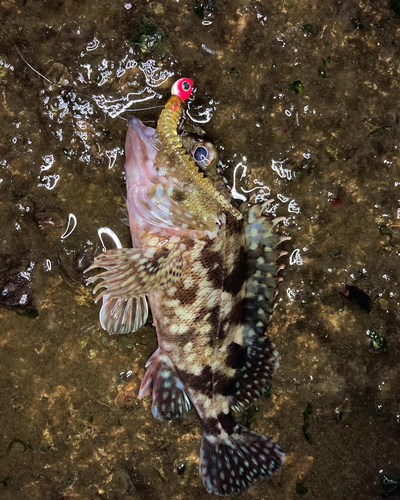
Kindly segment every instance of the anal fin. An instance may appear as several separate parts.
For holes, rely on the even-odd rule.
[[[152,413],[154,417],[160,420],[169,420],[179,418],[188,412],[190,408],[190,401],[186,393],[182,384],[171,366],[167,357],[160,354],[159,348],[151,357],[146,365],[147,370],[140,387],[139,398],[143,397],[151,392],[153,400],[152,409]]]
[[[105,289],[97,295],[95,302],[105,295],[114,298],[126,299],[150,294],[158,288],[175,282],[180,279],[183,263],[181,254],[178,249],[168,250],[164,248],[150,247],[142,247],[138,248],[117,248],[109,250],[97,257],[94,262],[85,272],[98,268],[105,268],[106,270],[89,279],[88,284],[101,280],[94,288],[93,293],[97,293],[101,288]]]

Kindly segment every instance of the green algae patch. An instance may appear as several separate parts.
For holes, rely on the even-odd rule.
[[[302,27],[302,29],[304,36],[309,37],[316,37],[319,31],[319,28],[310,23],[305,23]]]
[[[137,343],[133,340],[135,339],[125,336],[121,336],[121,338],[117,340],[114,341],[114,345],[119,349],[123,350],[128,349],[133,349]]]
[[[206,12],[211,12],[215,13],[218,12],[217,8],[216,8],[214,0],[207,0],[203,1],[197,1],[193,7],[194,12],[200,19],[204,19]]]
[[[7,487],[10,483],[12,479],[12,477],[10,476],[6,476],[1,479],[0,478],[0,483],[3,487]]]
[[[297,94],[304,91],[304,86],[300,80],[296,80],[289,85],[290,89],[292,90]]]
[[[229,76],[233,78],[237,78],[241,75],[240,74],[239,70],[234,67],[232,67],[228,72]]]
[[[154,471],[159,479],[163,482],[165,482],[165,480],[162,475],[160,471],[153,466],[151,464],[150,466]]]
[[[359,30],[363,30],[364,28],[364,26],[362,22],[358,19],[354,19],[353,21],[353,25],[355,29]]]
[[[369,339],[369,347],[372,351],[377,353],[384,352],[388,350],[388,344],[386,338],[381,334],[375,332],[375,331],[368,330],[367,335]]]
[[[380,490],[380,497],[384,499],[396,496],[400,493],[400,477],[391,476],[386,474],[382,474],[379,476]]]
[[[337,148],[333,148],[329,146],[327,146],[326,149],[329,161],[337,161],[339,158],[339,151]]]
[[[341,294],[346,298],[354,302],[363,310],[368,313],[370,313],[372,308],[371,303],[371,299],[368,294],[359,288],[355,286],[351,285],[346,285],[345,291]]]
[[[197,2],[193,7],[194,13],[201,19],[203,19],[205,14],[205,7],[203,2]]]
[[[390,3],[390,11],[391,9],[394,13],[395,18],[400,18],[400,0],[391,0]]]
[[[141,53],[146,54],[155,52],[161,55],[160,51],[164,53],[165,46],[162,48],[165,44],[166,36],[163,30],[159,29],[157,25],[149,18],[145,17],[142,20],[139,27],[134,36],[127,39],[126,43],[130,46],[136,49],[139,49]]]
[[[15,311],[21,316],[23,316],[28,318],[33,319],[37,318],[39,314],[38,310],[34,308],[29,308],[23,311]]]
[[[0,56],[0,82],[4,82],[3,81],[7,75],[8,72],[7,67],[7,61],[5,57],[1,55]]]
[[[258,406],[252,405],[242,413],[240,419],[240,423],[244,426],[248,428],[250,428],[259,412]]]
[[[32,445],[28,442],[26,442],[21,439],[15,438],[8,446],[8,451],[10,452],[13,450],[20,451],[33,450]]]

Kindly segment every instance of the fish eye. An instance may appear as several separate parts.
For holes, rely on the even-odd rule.
[[[201,163],[202,165],[207,167],[210,163],[209,156],[208,152],[206,148],[202,146],[198,146],[193,153],[194,158],[197,163]]]
[[[184,81],[182,85],[182,89],[185,91],[189,91],[190,87],[190,85],[188,81]]]
[[[214,145],[208,142],[199,142],[194,143],[191,149],[192,156],[197,166],[203,169],[208,169],[218,161],[218,154],[216,149]]]

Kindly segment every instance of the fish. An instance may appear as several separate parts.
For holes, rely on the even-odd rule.
[[[208,145],[201,139],[187,150],[180,129],[186,117],[187,102],[194,87],[191,79],[181,78],[172,87],[172,94],[161,113],[156,129],[145,125],[135,117],[128,118],[125,168],[127,191],[127,209],[133,248],[113,248],[98,256],[86,271],[104,269],[89,279],[95,286],[96,301],[102,299],[100,318],[103,328],[113,334],[135,331],[147,321],[149,303],[158,340],[158,347],[146,364],[146,371],[139,390],[139,398],[152,394],[152,415],[161,421],[183,417],[194,406],[203,427],[199,471],[207,492],[219,495],[241,493],[259,480],[276,474],[284,462],[284,452],[274,441],[236,422],[233,412],[245,409],[270,388],[272,378],[279,364],[277,352],[266,331],[275,303],[279,272],[284,266],[276,261],[287,253],[277,248],[287,237],[278,234],[274,228],[283,218],[267,216],[263,213],[269,202],[254,206],[244,203],[238,207],[221,175],[217,176],[216,161],[207,161]]]

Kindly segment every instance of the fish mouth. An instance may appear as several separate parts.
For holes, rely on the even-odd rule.
[[[154,133],[154,129],[152,129],[143,124],[139,119],[134,116],[130,116],[127,120],[127,125],[135,130],[137,134],[142,141],[147,141],[153,137]]]

